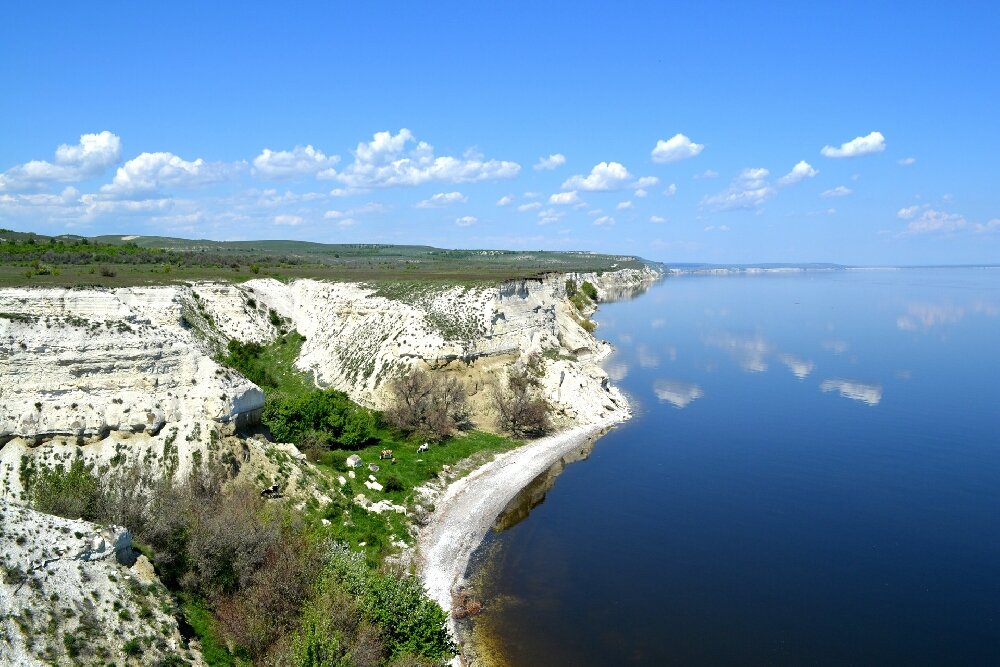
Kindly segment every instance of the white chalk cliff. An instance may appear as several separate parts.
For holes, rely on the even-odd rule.
[[[244,377],[212,360],[229,338],[266,343],[283,329],[296,329],[307,338],[296,365],[314,376],[317,385],[341,389],[363,405],[385,407],[387,381],[411,367],[459,371],[504,366],[528,353],[553,351],[542,382],[546,396],[557,409],[557,421],[581,423],[605,419],[610,413],[627,410],[627,403],[595,362],[608,348],[580,326],[583,319],[566,297],[566,278],[592,281],[602,298],[615,298],[644,287],[660,276],[654,269],[643,269],[505,282],[495,287],[436,287],[424,284],[379,286],[300,280],[287,284],[271,279],[256,279],[240,284],[212,283],[107,289],[1,289],[0,299],[0,497],[18,499],[22,491],[19,476],[24,456],[41,463],[76,452],[99,465],[123,456],[157,464],[183,474],[195,453],[233,457],[233,425],[259,418],[264,393]],[[250,465],[276,459],[266,442],[245,439],[235,455]]]

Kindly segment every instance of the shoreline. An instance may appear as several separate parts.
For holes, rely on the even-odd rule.
[[[448,614],[448,627],[455,639],[459,639],[455,620],[451,617],[453,589],[465,582],[465,574],[474,551],[480,546],[496,519],[513,498],[533,480],[548,469],[562,457],[585,444],[611,427],[632,417],[630,409],[618,417],[570,428],[536,440],[501,455],[450,484],[435,502],[435,509],[427,526],[421,530],[417,542],[417,571],[428,593]]]

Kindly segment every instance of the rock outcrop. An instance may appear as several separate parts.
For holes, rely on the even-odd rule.
[[[124,528],[105,528],[80,520],[71,520],[44,514],[0,499],[0,667],[63,664],[125,664],[127,655],[144,664],[155,664],[170,656],[183,657],[187,664],[203,664],[198,651],[185,647],[172,612],[173,604],[165,588],[157,581],[144,557],[133,557],[130,534]]]

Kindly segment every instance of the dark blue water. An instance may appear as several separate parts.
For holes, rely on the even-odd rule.
[[[514,665],[693,665],[1000,664],[1000,270],[928,270],[670,278],[634,301],[601,305],[599,333],[619,350],[605,366],[632,400],[637,417],[600,439],[589,459],[569,466],[528,519],[488,538],[486,609],[476,630],[493,638]]]

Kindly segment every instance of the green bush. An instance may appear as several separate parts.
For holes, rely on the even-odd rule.
[[[377,439],[378,419],[374,413],[351,402],[345,393],[330,389],[322,390],[316,389],[300,395],[290,396],[274,395],[267,399],[261,419],[278,442],[298,442],[305,437],[319,439],[322,444],[330,445],[337,443],[347,448],[359,448]]]
[[[456,650],[446,627],[447,615],[439,605],[428,597],[421,583],[416,578],[407,576],[398,577],[393,574],[371,570],[366,565],[362,554],[354,553],[344,545],[335,545],[332,549],[327,575],[343,586],[344,590],[355,597],[364,619],[381,627],[389,660],[408,654],[413,654],[441,661],[454,655]]]
[[[264,348],[260,344],[252,342],[245,343],[232,338],[227,345],[227,354],[222,361],[228,365],[236,369],[252,382],[261,387],[276,387],[277,383],[260,357]]]
[[[96,519],[97,504],[99,493],[97,480],[91,475],[90,469],[81,458],[75,458],[68,469],[61,466],[45,469],[31,476],[28,493],[32,506],[38,511],[73,519],[82,518],[90,520]]]
[[[588,281],[584,281],[580,286],[580,291],[588,297],[592,302],[596,303],[598,300],[598,294],[596,289],[594,285]]]

